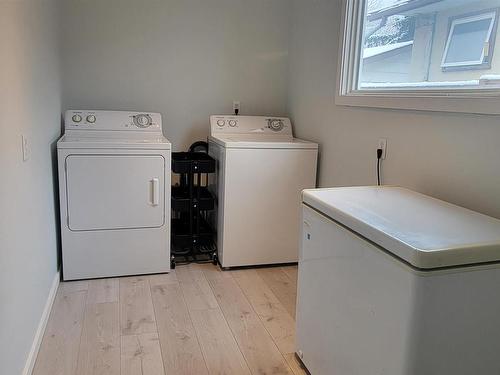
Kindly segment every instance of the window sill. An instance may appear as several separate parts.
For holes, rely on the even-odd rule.
[[[383,93],[379,91],[375,92],[361,92],[363,93],[355,92],[343,95],[338,94],[335,99],[335,104],[343,106],[363,107],[393,109],[459,113],[500,115],[500,98],[497,96],[481,96],[448,94],[442,91],[438,94],[418,93],[406,93],[403,91],[395,93],[391,92]]]

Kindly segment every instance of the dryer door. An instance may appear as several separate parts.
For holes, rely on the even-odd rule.
[[[124,229],[161,227],[165,222],[165,159],[159,155],[148,156],[144,155],[71,155],[66,158],[66,175],[68,226],[70,230],[75,231]]]

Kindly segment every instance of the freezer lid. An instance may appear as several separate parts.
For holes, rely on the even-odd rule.
[[[428,269],[500,261],[500,220],[400,187],[345,187],[340,188],[304,190],[303,195],[304,203],[378,245],[417,268]]]

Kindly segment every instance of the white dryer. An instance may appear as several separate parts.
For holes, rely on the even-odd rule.
[[[65,115],[65,135],[57,142],[58,156],[61,226],[62,245],[63,279],[67,280],[165,272],[170,270],[170,178],[171,144],[162,134],[161,114],[155,113],[69,110]]]
[[[209,138],[209,153],[217,162],[217,168],[214,180],[210,183],[210,187],[217,198],[216,214],[212,217],[212,223],[217,229],[217,244],[220,264],[224,268],[246,266],[298,262],[298,243],[300,224],[301,190],[316,186],[318,144],[294,138],[290,120],[286,118],[255,116],[210,116],[211,130]]]

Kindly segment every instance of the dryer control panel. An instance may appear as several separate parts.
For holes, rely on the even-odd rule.
[[[279,135],[292,135],[292,127],[290,119],[284,117],[262,116],[251,116],[229,115],[210,115],[211,135],[234,134],[256,134]]]
[[[65,114],[65,126],[66,130],[81,130],[104,131],[134,131],[157,132],[161,132],[162,128],[161,113],[143,112],[111,111],[89,110],[68,110]]]

